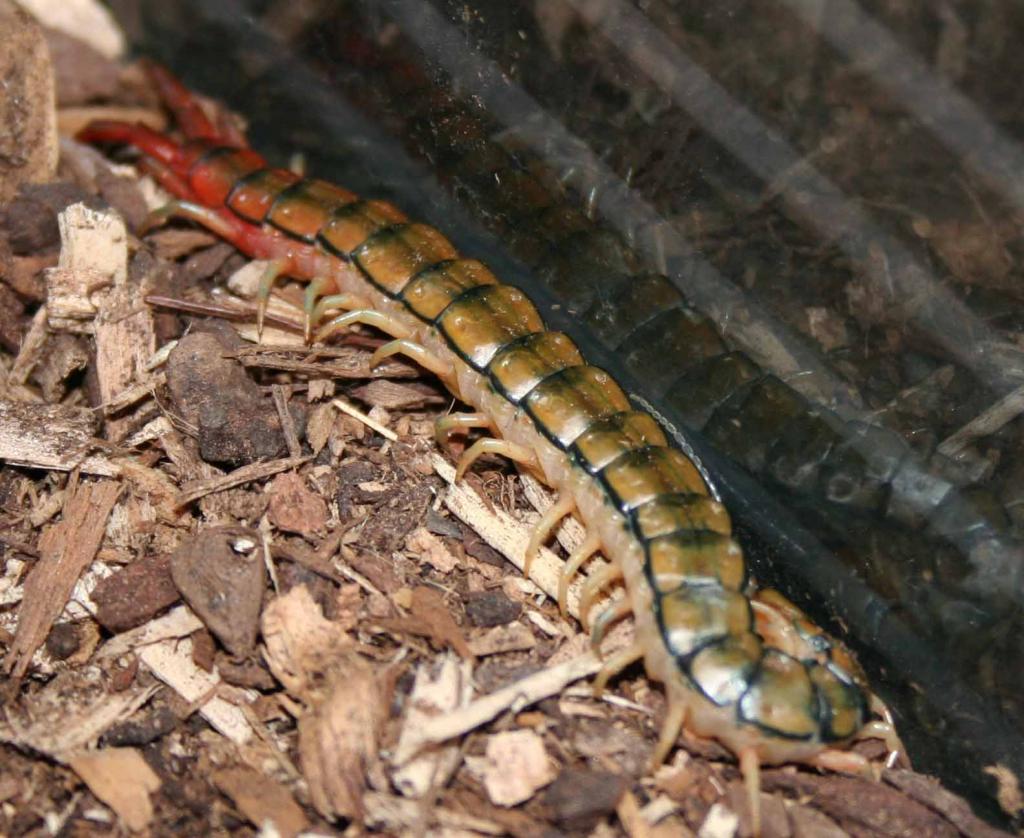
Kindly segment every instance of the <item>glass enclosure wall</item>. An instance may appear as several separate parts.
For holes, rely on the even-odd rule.
[[[310,170],[422,216],[535,298],[548,317],[675,428],[682,443],[699,454],[738,523],[756,576],[782,590],[853,645],[896,717],[916,768],[937,772],[988,812],[996,811],[997,767],[1024,781],[1024,419],[1024,279],[1020,227],[1024,206],[1024,114],[1019,82],[1024,11],[1014,3],[936,4],[923,0],[643,0],[539,0],[529,3],[404,0],[204,3],[119,0],[113,5],[143,51],[169,64],[198,89],[223,97],[252,120],[253,142],[284,159],[301,150]]]

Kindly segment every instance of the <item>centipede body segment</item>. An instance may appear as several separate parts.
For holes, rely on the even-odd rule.
[[[683,726],[696,735],[718,739],[738,756],[752,792],[757,792],[757,766],[795,761],[860,769],[865,763],[854,755],[835,751],[868,729],[869,699],[855,666],[840,648],[784,599],[768,592],[749,594],[746,566],[726,508],[715,499],[696,464],[670,442],[654,417],[636,409],[612,376],[588,363],[568,335],[548,330],[534,305],[521,290],[501,282],[482,262],[463,257],[438,230],[411,221],[390,203],[363,199],[340,187],[269,166],[235,131],[213,125],[174,78],[157,67],[150,73],[187,137],[181,145],[140,126],[96,121],[80,134],[85,141],[134,145],[143,153],[143,166],[178,199],[162,215],[185,216],[221,234],[248,255],[271,262],[260,291],[263,305],[279,275],[310,282],[306,300],[307,333],[323,337],[359,321],[394,337],[376,355],[407,354],[432,371],[474,412],[444,419],[438,429],[439,439],[468,428],[490,428],[496,438],[470,447],[459,466],[460,476],[482,452],[505,454],[540,476],[559,493],[559,501],[538,527],[530,549],[535,548],[562,516],[574,511],[586,526],[588,540],[568,561],[562,588],[598,549],[610,562],[610,571],[589,578],[582,604],[589,607],[601,590],[621,579],[626,589],[625,605],[598,615],[583,614],[598,638],[609,624],[631,612],[636,622],[636,645],[610,658],[597,686],[641,657],[650,676],[666,686],[669,712],[653,759],[659,763],[674,745]]]

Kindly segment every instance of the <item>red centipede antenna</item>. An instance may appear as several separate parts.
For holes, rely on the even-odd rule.
[[[164,104],[173,114],[176,122],[183,134],[190,140],[203,139],[230,144],[206,114],[193,94],[168,70],[155,62],[143,60],[142,65],[156,88]]]
[[[183,151],[179,145],[167,137],[140,123],[131,123],[107,120],[95,120],[75,135],[78,140],[85,143],[105,143],[132,146],[168,167],[175,168],[181,165],[183,158]]]

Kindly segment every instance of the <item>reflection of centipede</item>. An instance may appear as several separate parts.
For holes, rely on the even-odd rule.
[[[670,707],[653,760],[662,762],[684,725],[696,734],[718,738],[738,755],[757,813],[758,765],[793,761],[857,771],[866,767],[861,756],[835,749],[863,734],[892,736],[887,724],[867,722],[868,700],[855,665],[844,652],[777,593],[747,594],[744,558],[731,533],[731,520],[691,460],[671,444],[652,416],[632,409],[629,399],[607,373],[588,364],[566,334],[548,331],[530,300],[519,289],[500,283],[482,263],[461,257],[437,230],[410,221],[390,203],[362,200],[345,189],[268,166],[231,127],[212,125],[177,80],[155,67],[152,76],[188,139],[182,146],[144,127],[112,122],[94,122],[80,135],[87,141],[131,144],[145,153],[144,167],[179,198],[160,215],[190,218],[223,236],[251,256],[271,260],[259,296],[262,313],[275,278],[284,275],[310,280],[306,296],[307,336],[329,310],[345,309],[316,332],[320,338],[354,322],[371,325],[395,338],[376,351],[372,363],[392,354],[406,354],[439,376],[453,393],[477,410],[440,420],[438,438],[466,428],[488,428],[497,435],[470,445],[457,465],[460,477],[482,453],[504,454],[558,489],[561,498],[537,525],[527,555],[527,563],[560,519],[575,510],[590,534],[565,565],[560,606],[566,609],[565,585],[598,549],[611,561],[610,569],[589,576],[580,600],[584,620],[598,593],[621,578],[629,595],[591,620],[593,642],[599,644],[608,625],[632,612],[636,622],[636,644],[610,657],[598,677],[598,685],[642,657],[651,676],[665,683]]]
[[[676,424],[698,432],[717,449],[798,510],[800,522],[829,544],[928,637],[939,639],[953,657],[966,648],[980,651],[966,668],[983,691],[994,689],[982,669],[1010,656],[1015,633],[992,630],[999,621],[1017,621],[1021,569],[1024,555],[1015,508],[1022,500],[1014,466],[1015,447],[997,442],[1004,465],[997,469],[998,457],[904,438],[897,423],[880,424],[877,414],[825,408],[846,385],[836,376],[820,376],[829,385],[807,397],[797,390],[801,374],[784,381],[749,341],[737,340],[734,326],[724,340],[725,321],[712,321],[708,311],[734,312],[739,303],[693,302],[677,286],[687,280],[650,272],[650,265],[666,271],[666,260],[644,259],[632,238],[657,237],[661,228],[616,231],[586,211],[601,190],[620,191],[582,163],[591,152],[584,142],[546,134],[544,120],[505,128],[469,97],[450,92],[460,86],[437,76],[432,63],[409,57],[415,47],[405,40],[364,40],[358,25],[347,19],[338,35],[345,72],[331,71],[347,82],[349,94],[397,132],[411,151],[428,160],[462,205],[502,237],[502,244],[530,267],[532,280],[573,317],[579,339],[609,353],[608,369],[641,385],[644,396]],[[996,665],[998,689],[1013,706],[1019,672]],[[808,359],[807,354],[788,356],[793,364]],[[827,370],[827,366],[813,361],[807,369]],[[762,324],[751,336],[763,336],[768,325]]]

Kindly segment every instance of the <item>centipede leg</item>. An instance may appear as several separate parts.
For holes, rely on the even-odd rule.
[[[745,787],[747,792],[751,823],[751,830],[754,837],[761,835],[760,782],[760,759],[755,749],[748,748],[739,752],[739,764]]]
[[[660,732],[659,738],[649,764],[649,768],[652,772],[662,765],[669,753],[676,743],[686,718],[686,706],[684,702],[670,695],[668,710]]]
[[[486,454],[496,454],[528,466],[536,466],[536,457],[532,451],[525,447],[503,439],[493,438],[479,439],[465,451],[458,461],[455,477],[456,482],[461,480],[465,473],[478,458]]]
[[[617,675],[629,666],[644,656],[643,646],[637,642],[616,653],[606,661],[595,678],[593,685],[593,693],[595,698],[599,698],[603,693],[609,680]]]
[[[322,341],[344,328],[358,323],[371,326],[393,337],[404,338],[409,334],[409,328],[396,318],[372,309],[356,309],[345,313],[331,320],[316,332],[316,341]],[[371,367],[375,364],[371,357]]]
[[[441,448],[446,448],[449,436],[455,432],[483,428],[493,428],[493,423],[487,415],[482,413],[465,413],[453,413],[440,418],[435,423],[435,439]]]
[[[624,618],[632,613],[632,604],[629,598],[624,596],[603,610],[594,621],[591,628],[590,644],[593,650],[597,652],[609,627],[619,620]]]
[[[610,565],[589,576],[581,591],[579,609],[580,621],[585,630],[589,628],[589,622],[588,615],[595,599],[604,588],[622,578],[623,574],[621,569],[615,565]]]
[[[444,380],[449,380],[453,374],[453,368],[450,364],[432,353],[423,346],[409,339],[399,338],[380,347],[373,353],[369,361],[369,365],[371,369],[380,364],[385,358],[400,354],[405,355],[417,362],[420,366],[437,375]]]
[[[260,278],[257,291],[257,336],[261,339],[266,312],[274,285],[281,276],[285,268],[285,264],[277,259],[268,262]]]
[[[906,758],[906,751],[891,722],[877,720],[866,723],[857,734],[855,738],[859,740],[864,739],[878,739],[885,743],[887,750],[885,768],[892,768],[901,758]]]
[[[310,302],[309,293],[307,289],[307,298],[305,302],[310,320],[312,324],[319,324],[329,310],[336,309],[341,309],[345,311],[352,311],[371,308],[368,302],[365,298],[349,293],[339,293],[320,297]]]
[[[174,195],[184,199],[193,193],[187,181],[162,161],[148,157],[142,157],[137,164],[140,170],[154,178],[164,189]]]
[[[568,589],[572,579],[583,564],[601,548],[602,544],[599,536],[591,531],[569,557],[559,576],[558,591],[558,605],[563,618],[568,619]]]
[[[876,779],[871,763],[863,756],[853,752],[830,749],[822,751],[807,761],[809,764],[826,770],[859,776],[872,780]]]
[[[575,501],[571,495],[567,493],[560,496],[556,502],[543,514],[532,530],[524,556],[524,564],[523,568],[524,576],[528,577],[533,562],[539,553],[541,545],[546,541],[557,524],[565,517],[573,512],[576,507]]]
[[[161,225],[171,218],[182,218],[196,222],[217,235],[230,241],[237,241],[242,234],[238,226],[220,211],[187,200],[175,200],[153,211],[145,220],[138,231],[139,235],[143,235],[150,230]]]
[[[321,301],[342,297],[346,298],[346,302],[350,300],[354,302],[355,298],[351,295],[339,294],[324,296],[337,288],[336,282],[330,277],[319,276],[315,278],[307,285],[304,295],[304,335],[306,343],[311,343],[313,327],[321,321],[323,315],[318,305]],[[364,301],[360,301],[358,305],[345,305],[339,302],[338,307],[348,309],[363,308],[367,307]]]
[[[870,697],[870,709],[881,717],[881,721],[872,721],[863,727],[857,738],[876,738],[882,740],[886,745],[888,752],[885,764],[885,768],[891,768],[901,761],[909,767],[910,763],[906,749],[896,731],[894,718],[892,712],[882,699],[872,693]]]

